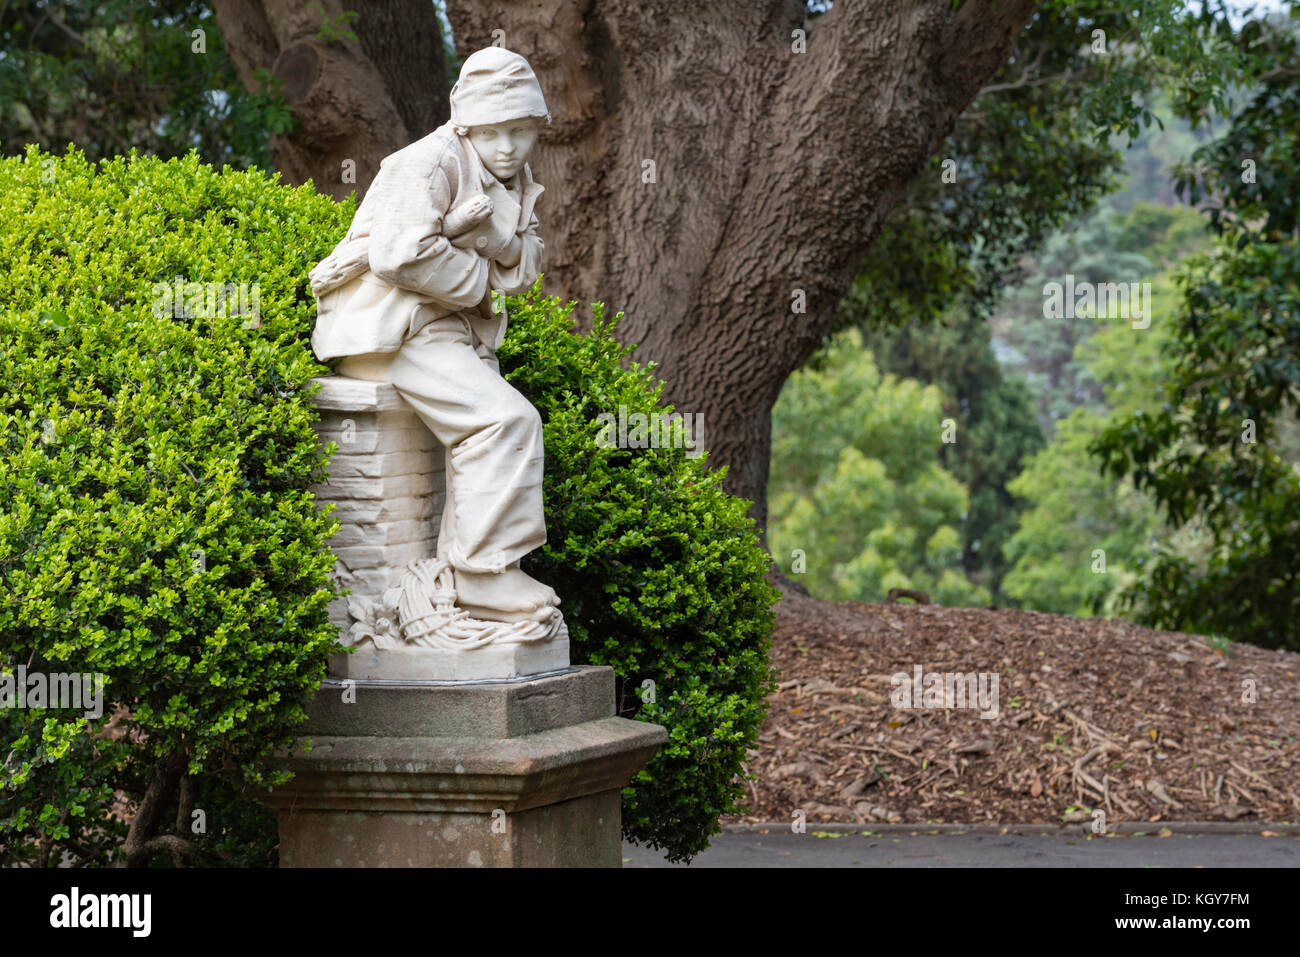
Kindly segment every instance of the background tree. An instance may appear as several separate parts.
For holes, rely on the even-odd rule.
[[[882,601],[891,588],[921,589],[942,605],[988,604],[988,591],[968,581],[962,570],[960,522],[968,509],[967,489],[938,463],[944,398],[938,387],[881,373],[863,344],[860,330],[842,332],[815,368],[801,370],[792,376],[774,411],[776,441],[772,462],[770,543],[782,570],[804,583],[815,597],[830,600]]]
[[[1134,282],[1149,279],[1152,273],[1205,244],[1204,218],[1187,207],[1162,207],[1141,200],[1124,214],[1117,203],[1108,202],[1071,228],[1052,235],[1032,259],[1023,280],[1008,292],[993,324],[998,345],[1003,348],[1004,362],[1009,371],[1022,371],[1034,397],[1039,421],[1049,435],[1060,421],[1081,407],[1100,413],[1106,406],[1102,385],[1082,357],[1080,348],[1101,328],[1116,320],[1087,315],[1045,315],[1043,290],[1048,282],[1065,283],[1067,275],[1073,275],[1076,283]]]
[[[274,78],[257,72],[246,75],[247,89],[227,56],[225,39],[206,3],[175,0],[142,4],[130,0],[66,3],[13,0],[0,5],[0,147],[6,155],[20,155],[28,142],[56,152],[75,142],[92,160],[127,153],[133,148],[164,158],[180,156],[195,148],[213,165],[269,166],[268,133],[287,133],[294,121],[285,102],[273,92]]]
[[[853,309],[841,308],[835,325],[891,326],[985,314],[999,301],[1008,282],[1021,274],[1024,258],[1065,223],[1089,212],[1102,195],[1118,186],[1121,155],[1108,136],[1098,137],[1083,108],[1092,90],[1105,85],[1107,69],[1114,66],[1114,51],[1104,55],[1093,50],[1093,29],[1119,33],[1124,21],[1101,16],[1039,16],[1017,37],[1009,57],[973,103],[957,120],[953,132],[911,183],[876,241],[866,250],[850,298]]]
[[[268,73],[276,79],[297,123],[291,133],[271,136],[269,155],[288,183],[299,184],[311,179],[319,190],[340,199],[355,191],[363,195],[385,156],[427,134],[448,118],[448,85],[441,28],[431,0],[388,0],[364,4],[334,0],[211,0],[234,65],[245,85],[254,89]]]
[[[1300,477],[1292,443],[1300,394],[1300,175],[1293,160],[1300,143],[1300,60],[1293,20],[1248,23],[1236,40],[1249,57],[1252,80],[1248,99],[1225,133],[1201,149],[1181,177],[1179,189],[1193,201],[1207,200],[1219,241],[1212,253],[1194,258],[1181,278],[1183,300],[1168,344],[1171,374],[1160,403],[1114,422],[1093,446],[1111,475],[1128,476],[1157,502],[1172,529],[1202,523],[1213,545],[1202,559],[1189,558],[1163,544],[1130,594],[1145,619],[1165,627],[1220,633],[1267,646],[1300,648]]]
[[[1100,403],[1100,387],[1072,354],[1094,329],[1091,319],[1052,320],[1042,317],[1042,283],[1077,268],[1081,278],[1112,277],[1127,268],[1147,272],[1153,243],[1202,239],[1203,223],[1194,211],[1141,202],[1142,218],[1120,236],[1114,226],[1135,195],[1162,199],[1170,192],[1168,167],[1193,137],[1188,123],[1148,128],[1122,152],[1122,137],[1097,137],[1081,116],[1090,89],[1105,82],[1106,58],[1092,51],[1093,30],[1109,21],[1061,19],[1033,25],[1018,39],[1013,56],[959,121],[953,135],[916,180],[867,255],[852,291],[840,302],[835,325],[862,327],[880,370],[939,385],[945,396],[944,415],[959,423],[959,441],[941,446],[941,461],[968,489],[971,504],[962,524],[964,569],[971,580],[987,586],[997,602],[1007,564],[1002,547],[1017,525],[1022,505],[1008,487],[1028,456],[1044,446],[1043,430],[1081,402]],[[1155,257],[1165,263],[1185,251],[1161,247]],[[1021,370],[1033,377],[1031,390],[1017,373]]]
[[[1154,539],[1165,532],[1153,503],[1125,479],[1102,475],[1088,448],[1110,421],[1156,402],[1170,367],[1161,350],[1177,300],[1177,289],[1168,274],[1153,276],[1152,312],[1156,317],[1148,329],[1135,329],[1123,320],[1103,322],[1085,318],[1095,331],[1076,348],[1073,360],[1103,392],[1100,406],[1079,406],[1056,423],[1051,443],[1027,462],[1025,470],[1010,483],[1008,491],[1024,500],[1028,506],[1006,548],[1011,567],[1003,583],[1009,596],[1029,609],[1084,616],[1119,611],[1118,591],[1134,582]]]
[[[770,446],[770,411],[783,382],[833,330],[836,308],[879,234],[980,91],[1010,98],[1005,110],[977,110],[972,119],[1029,150],[1013,165],[969,163],[969,193],[990,191],[992,182],[972,175],[983,166],[1000,175],[1004,194],[1023,208],[1067,182],[1087,190],[1103,165],[1081,148],[1084,138],[1116,128],[1134,129],[1150,115],[1140,96],[1158,75],[1191,88],[1193,99],[1212,99],[1232,70],[1221,45],[1203,42],[1195,18],[1174,0],[1143,0],[1116,13],[1099,4],[924,0],[845,0],[821,16],[790,0],[647,6],[632,0],[474,4],[451,0],[448,10],[460,54],[497,41],[528,56],[541,75],[556,120],[544,135],[535,171],[546,187],[547,290],[586,302],[597,298],[627,309],[621,335],[659,363],[669,398],[680,409],[706,413],[713,462],[731,467],[728,486],[763,507]],[[270,80],[293,110],[294,129],[273,131],[269,155],[291,184],[311,179],[331,195],[364,190],[383,156],[431,130],[445,115],[443,44],[435,10],[424,0],[359,5],[334,0],[213,0],[228,54],[246,88],[262,92]],[[1077,120],[1073,135],[1081,149],[1046,150],[1033,124],[1056,108]],[[996,229],[972,229],[954,217],[947,230],[976,258],[996,263]],[[986,288],[997,270],[952,262],[957,287]],[[941,289],[924,256],[898,275],[923,277],[917,288]],[[1043,160],[1035,184],[1009,185],[1028,157]],[[994,201],[964,223],[996,222],[1000,206]],[[938,198],[957,218],[964,196],[953,191]],[[911,253],[929,252],[913,223]],[[1036,114],[1023,106],[1041,93]],[[354,160],[356,184],[344,178]]]
[[[1028,387],[1020,377],[1004,377],[991,346],[988,323],[977,308],[947,321],[877,327],[865,337],[882,372],[937,385],[944,398],[939,418],[929,424],[933,435],[940,432],[940,420],[952,422],[952,440],[938,445],[938,462],[967,488],[968,503],[959,525],[962,535],[961,566],[967,576],[996,600],[1001,594],[1001,581],[1006,565],[1002,547],[1017,525],[1021,506],[1007,485],[1022,470],[1025,461],[1045,444]]]

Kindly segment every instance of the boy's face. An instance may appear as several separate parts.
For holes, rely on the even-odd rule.
[[[507,180],[522,169],[538,137],[539,125],[536,119],[530,117],[494,124],[470,127],[468,133],[469,140],[487,169],[501,180]]]

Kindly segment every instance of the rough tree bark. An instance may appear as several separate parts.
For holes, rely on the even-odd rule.
[[[385,156],[419,138],[446,120],[448,92],[441,31],[429,0],[374,0],[362,4],[325,0],[309,5],[295,0],[214,0],[215,13],[230,57],[243,84],[251,90],[262,89],[256,71],[265,69],[285,82],[282,91],[298,124],[291,135],[271,137],[271,158],[286,182],[298,185],[312,178],[317,189],[340,199],[354,191],[363,196]],[[338,21],[345,9],[362,8],[351,24]],[[350,29],[356,40],[331,36]]]
[[[805,29],[804,3],[793,0],[681,0],[516,0],[491,4],[448,0],[453,32],[461,55],[493,41],[493,30],[503,30],[505,45],[527,57],[539,74],[554,118],[539,147],[533,173],[549,190],[542,200],[548,291],[583,302],[598,299],[626,312],[619,338],[639,344],[638,357],[659,361],[667,398],[683,411],[702,412],[711,462],[730,466],[729,488],[756,503],[754,514],[764,522],[772,407],[787,376],[805,362],[831,327],[835,306],[850,287],[857,264],[909,183],[952,129],[956,119],[1003,62],[1037,5],[1030,0],[968,1],[954,14],[949,0],[841,0],[808,31],[805,52],[797,52],[795,31]]]
[[[533,172],[548,189],[540,204],[547,291],[580,302],[599,300],[626,312],[619,338],[639,344],[638,358],[658,361],[666,396],[681,411],[703,413],[711,462],[728,465],[730,490],[755,502],[754,515],[765,525],[771,408],[788,376],[807,360],[831,327],[836,304],[848,290],[861,257],[918,171],[952,129],[957,117],[1007,57],[1013,40],[1034,15],[1035,0],[968,0],[954,13],[950,0],[841,0],[809,30],[801,0],[506,0],[494,3],[447,0],[459,54],[498,42],[528,58],[540,76],[554,120],[538,147]],[[244,7],[280,45],[303,42],[301,25],[287,31],[289,0],[216,0],[218,11]],[[350,103],[343,91],[373,90],[376,75],[348,47],[331,63],[339,80],[321,85],[342,103]],[[356,121],[346,112],[315,120],[341,139]],[[438,82],[431,64],[412,59],[407,68]],[[398,143],[374,140],[372,154],[381,157]],[[359,69],[351,85],[341,81],[350,66]],[[795,31],[808,30],[802,53]],[[317,110],[338,105],[322,95]],[[388,108],[401,96],[388,89]]]

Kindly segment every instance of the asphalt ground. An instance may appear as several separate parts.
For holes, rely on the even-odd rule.
[[[623,867],[859,868],[1005,868],[1060,867],[1085,868],[1167,868],[1300,867],[1300,828],[1288,825],[1191,825],[1180,822],[1176,829],[1158,824],[1102,836],[1085,833],[1082,827],[1020,827],[1007,830],[984,826],[963,830],[953,825],[942,829],[808,824],[805,833],[792,833],[789,824],[730,831],[714,836],[709,847],[689,865],[668,863],[659,852],[625,843]]]

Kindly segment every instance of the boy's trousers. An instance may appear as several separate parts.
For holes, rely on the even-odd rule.
[[[428,323],[405,340],[390,367],[390,380],[446,450],[446,496],[438,543],[438,557],[460,570],[498,572],[546,542],[542,489],[544,451],[542,423],[536,408],[500,375],[496,355],[475,337],[467,319],[457,313]]]

